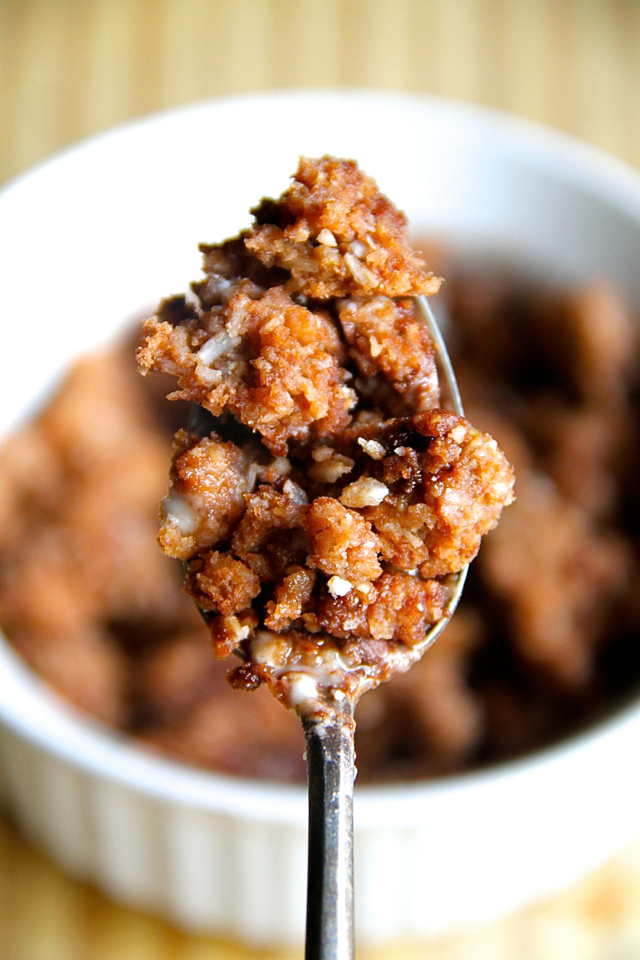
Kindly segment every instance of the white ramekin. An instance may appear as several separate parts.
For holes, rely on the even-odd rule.
[[[247,210],[261,195],[280,193],[300,153],[353,156],[410,215],[414,229],[468,246],[502,251],[570,281],[595,275],[608,277],[640,305],[640,177],[622,165],[558,134],[492,112],[441,100],[354,92],[263,94],[199,105],[131,124],[64,153],[11,184],[0,197],[0,298],[5,362],[0,385],[0,433],[16,425],[54,384],[71,358],[113,336],[139,308],[170,292],[183,290],[199,271],[198,241],[230,236],[247,221]],[[303,936],[306,856],[306,791],[201,772],[155,757],[64,705],[0,640],[0,795],[26,833],[72,874],[91,880],[122,902],[147,908],[190,930],[213,932],[256,945],[299,944]],[[426,938],[493,918],[562,887],[601,862],[640,831],[640,706],[636,703],[577,737],[520,761],[439,782],[356,790],[357,932],[362,945]]]

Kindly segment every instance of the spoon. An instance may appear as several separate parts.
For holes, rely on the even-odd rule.
[[[355,775],[354,722],[355,699],[346,698],[320,719],[312,717],[303,719],[308,779],[308,871],[305,960],[353,960],[355,947],[354,924],[354,888],[353,799]],[[433,341],[440,375],[446,389],[448,406],[460,417],[464,412],[452,365],[440,329],[426,297],[417,296],[414,301]],[[450,598],[442,617],[427,632],[423,640],[411,649],[411,663],[419,660],[440,634],[458,605],[467,573],[467,565],[454,578],[450,591]],[[193,405],[188,427],[190,431],[205,437],[211,429],[212,415],[198,405]],[[206,622],[211,616],[200,610]]]

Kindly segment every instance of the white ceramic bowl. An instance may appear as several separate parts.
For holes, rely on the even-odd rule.
[[[231,235],[247,222],[247,209],[264,194],[278,195],[301,153],[354,156],[410,217],[415,231],[454,238],[471,246],[506,249],[527,264],[551,268],[568,279],[604,274],[640,305],[640,176],[567,138],[496,113],[445,101],[368,93],[304,92],[253,96],[199,105],[131,124],[62,154],[10,185],[0,197],[0,298],[5,362],[0,383],[0,432],[15,426],[60,375],[72,357],[111,337],[135,311],[172,291],[181,291],[200,270],[197,242]],[[304,929],[306,796],[302,788],[270,785],[199,772],[147,754],[123,738],[74,713],[22,665],[5,642],[0,642],[0,792],[27,834],[73,874],[90,879],[118,899],[156,912],[191,930],[215,932],[257,945],[300,944]],[[361,945],[426,938],[470,924],[485,922],[580,877],[640,831],[640,707],[636,704],[583,734],[527,759],[436,783],[356,789],[357,930]],[[20,383],[23,364],[29,371],[29,387]]]

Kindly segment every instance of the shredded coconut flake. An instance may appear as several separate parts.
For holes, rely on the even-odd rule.
[[[377,278],[354,254],[348,253],[344,257],[344,261],[355,281],[365,287],[374,288],[377,286]]]
[[[289,479],[287,479],[283,486],[283,493],[293,501],[302,505],[306,505],[308,503],[308,499],[306,493],[300,486]]]
[[[314,450],[314,457],[317,461],[308,471],[310,477],[316,481],[328,483],[334,483],[342,476],[350,472],[356,464],[351,458],[338,454],[331,450],[330,456],[319,459],[315,456]]]
[[[241,337],[230,337],[226,331],[221,331],[206,341],[197,353],[197,358],[207,366],[234,348],[240,345],[241,341]]]
[[[334,597],[339,597],[346,596],[353,589],[353,585],[347,580],[340,577],[341,576],[334,575],[327,581],[327,588],[330,594]]]
[[[362,438],[358,438],[358,443],[368,456],[375,460],[380,460],[384,458],[386,452],[384,446],[376,440],[367,440],[361,437]]]
[[[326,246],[334,247],[338,246],[336,240],[332,232],[325,228],[320,231],[317,237],[318,242]]]
[[[370,352],[371,356],[375,358],[381,354],[383,349],[382,345],[380,344],[374,334],[370,338]]]
[[[371,506],[376,506],[382,502],[389,492],[389,488],[383,483],[373,478],[365,477],[347,486],[342,493],[339,499],[344,506],[352,508],[361,508]]]
[[[461,425],[456,427],[450,431],[450,437],[457,443],[463,442],[467,434],[466,427]]]
[[[312,451],[312,458],[317,462],[322,462],[328,459],[334,455],[334,451],[333,448],[325,445],[316,446]]]

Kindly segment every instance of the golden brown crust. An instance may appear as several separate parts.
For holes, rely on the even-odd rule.
[[[428,626],[441,619],[447,598],[446,589],[435,580],[423,581],[406,574],[383,573],[377,580],[360,582],[344,596],[332,596],[326,591],[320,599],[317,616],[318,627],[333,636],[342,638],[359,637],[370,637],[376,640],[395,640],[413,646],[423,640]]]
[[[137,356],[142,372],[157,371],[178,379],[172,398],[202,404],[216,419],[209,437],[177,433],[171,472],[171,488],[162,505],[159,540],[165,553],[187,564],[186,590],[207,612],[216,657],[238,652],[245,661],[234,682],[250,687],[266,681],[278,697],[304,712],[311,686],[325,705],[335,695],[356,695],[410,665],[429,626],[442,616],[449,594],[442,578],[465,565],[511,495],[512,473],[494,443],[460,419],[436,409],[439,399],[434,348],[408,297],[435,291],[439,284],[407,244],[405,218],[352,162],[327,158],[301,161],[292,186],[279,201],[262,202],[253,229],[218,246],[203,246],[205,277],[188,295],[169,298],[145,325]],[[71,596],[85,592],[69,632],[79,636],[96,616],[108,618],[108,629],[130,644],[132,608],[141,596],[141,617],[149,619],[149,597],[158,600],[152,619],[161,619],[169,601],[158,596],[160,555],[131,578],[130,569],[146,556],[128,530],[127,500],[110,474],[115,449],[127,462],[129,492],[149,486],[144,455],[157,456],[134,430],[133,442],[93,400],[94,422],[78,463],[85,470],[92,443],[97,464],[93,487],[79,490],[66,507],[65,519],[79,535],[65,553],[84,569],[77,583],[64,584]],[[77,457],[73,412],[63,405],[49,411],[51,435],[71,466]],[[124,576],[101,544],[125,540]],[[113,369],[99,386],[104,398],[124,388]],[[64,541],[67,530],[56,530],[51,539]],[[25,606],[34,593],[26,589],[20,603]],[[191,668],[185,651],[185,678]]]
[[[291,481],[285,481],[280,490],[270,485],[261,485],[256,492],[246,496],[246,510],[233,535],[232,544],[233,551],[265,582],[273,582],[282,578],[290,567],[306,556],[307,546],[303,531],[306,497],[303,491]]]
[[[380,551],[383,559],[399,568],[412,571],[417,568],[425,579],[454,572],[476,556],[482,537],[496,524],[503,506],[513,499],[514,474],[512,469],[492,438],[472,428],[466,420],[448,412],[433,411],[413,418],[395,419],[360,431],[370,443],[372,439],[386,452],[381,460],[370,462],[389,492],[380,503],[365,507],[362,512],[380,538]]]
[[[171,471],[171,491],[161,504],[161,525],[158,540],[164,552],[172,557],[187,560],[227,538],[244,512],[244,493],[251,488],[248,456],[231,442],[224,442],[215,434],[201,440],[181,429],[176,436]]]
[[[344,300],[338,303],[338,314],[352,356],[362,375],[371,378],[379,374],[405,401],[407,412],[420,412],[437,408],[441,402],[434,348],[425,326],[417,320],[412,300],[396,301],[379,296],[369,300]]]
[[[268,628],[280,632],[287,629],[295,621],[301,618],[311,600],[316,578],[316,572],[302,567],[297,567],[287,576],[282,581],[275,589],[275,600],[267,603],[266,610],[265,624]]]
[[[379,294],[392,297],[437,293],[441,280],[425,271],[423,262],[409,247],[406,234],[406,219],[378,189],[374,181],[360,170],[355,162],[325,156],[316,160],[302,157],[291,186],[278,201],[266,200],[253,212],[258,224],[244,235],[246,248],[268,267],[279,267],[290,271],[289,289],[317,299],[351,296],[373,296]]]
[[[335,576],[350,578],[356,582],[374,580],[383,572],[378,559],[379,541],[371,528],[371,524],[355,511],[346,508],[336,499],[329,497],[318,497],[312,503],[307,513],[305,526],[310,544],[309,564],[330,577]]]
[[[234,294],[225,306],[202,312],[175,326],[157,316],[145,321],[143,338],[136,354],[142,371],[160,371],[176,376],[179,388],[172,397],[199,403],[216,416],[228,411],[248,427],[259,432],[267,446],[275,454],[286,455],[288,440],[304,442],[311,437],[328,437],[339,433],[349,422],[349,411],[356,403],[356,395],[345,384],[344,347],[334,325],[324,313],[310,310],[295,303],[282,287],[274,287],[253,298],[242,291]]]
[[[229,553],[220,553],[210,550],[189,563],[185,580],[185,591],[190,594],[202,609],[218,611],[227,617],[251,606],[251,601],[257,597],[261,588],[260,578],[244,564]]]

